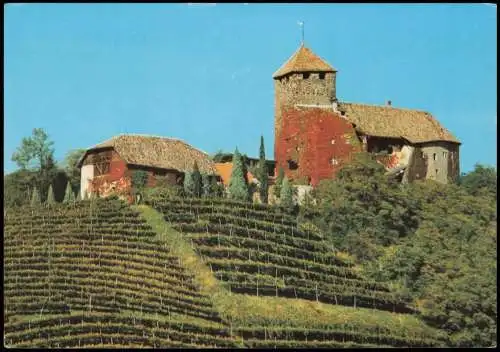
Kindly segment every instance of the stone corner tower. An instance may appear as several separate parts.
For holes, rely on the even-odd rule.
[[[277,167],[283,166],[284,160],[278,160],[281,153],[278,153],[279,146],[284,143],[283,138],[289,138],[281,134],[283,125],[287,118],[287,111],[293,110],[302,106],[323,108],[327,106],[331,107],[337,100],[336,95],[336,75],[337,71],[328,63],[314,53],[302,43],[300,47],[295,52],[273,75],[275,94],[275,145],[274,152]]]

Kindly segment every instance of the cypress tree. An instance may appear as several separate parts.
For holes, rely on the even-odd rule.
[[[265,154],[264,139],[262,135],[261,137],[260,149],[259,158],[260,158],[259,163],[259,173],[258,178],[260,182],[259,194],[261,202],[265,204],[268,202],[268,173],[267,166],[265,160]]]
[[[50,184],[48,189],[48,193],[46,203],[48,205],[52,205],[56,203],[54,194],[52,184]]]
[[[192,178],[194,187],[193,188],[195,197],[201,197],[203,193],[203,186],[202,177],[197,163],[195,160],[193,167],[193,172],[191,176]]]
[[[74,194],[72,190],[70,182],[68,182],[66,187],[65,196],[63,202],[64,203],[69,203],[73,201],[74,201]]]
[[[280,196],[280,204],[282,208],[286,210],[291,212],[294,208],[293,199],[293,190],[291,185],[287,177],[285,177],[282,184]]]
[[[194,196],[194,184],[193,180],[192,173],[188,171],[186,171],[185,174],[183,186],[184,186],[184,191],[186,195],[186,196],[190,197]]]
[[[202,177],[202,183],[203,185],[202,190],[202,194],[205,198],[213,196],[213,192],[212,191],[210,178],[208,174],[203,174]]]
[[[38,190],[35,185],[35,188],[34,186],[32,194],[31,199],[31,206],[36,206],[41,204],[41,202],[40,195]]]
[[[233,165],[230,182],[229,183],[229,197],[236,200],[247,201],[249,198],[249,193],[247,183],[245,182],[243,162],[242,158],[237,148],[233,156]]]
[[[281,195],[281,189],[284,177],[284,169],[281,167],[279,167],[278,171],[278,175],[276,179],[274,191],[276,197],[279,198]]]

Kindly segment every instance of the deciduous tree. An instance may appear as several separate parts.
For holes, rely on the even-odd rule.
[[[68,152],[64,160],[63,165],[64,169],[74,191],[79,191],[80,187],[81,179],[81,170],[77,165],[79,160],[85,153],[85,149],[76,149]]]
[[[46,168],[50,158],[53,157],[54,150],[52,147],[54,142],[49,140],[49,137],[43,129],[39,128],[35,128],[32,132],[32,137],[22,138],[22,143],[12,155],[12,160],[22,169],[34,168],[36,170],[40,170]]]

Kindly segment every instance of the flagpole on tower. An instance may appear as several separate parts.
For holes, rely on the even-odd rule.
[[[301,45],[304,45],[304,22],[302,21],[298,21],[298,23],[301,28],[301,36],[302,34],[301,40],[302,38],[301,42]]]

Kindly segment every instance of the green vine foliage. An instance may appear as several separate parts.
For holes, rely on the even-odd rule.
[[[479,168],[461,178],[467,181],[460,185],[452,184],[441,184],[430,180],[404,184],[399,183],[387,177],[382,166],[377,164],[369,154],[359,152],[353,162],[340,170],[335,180],[322,181],[313,193],[315,200],[308,211],[301,210],[302,218],[312,222],[324,233],[333,246],[352,255],[365,275],[375,280],[390,283],[400,295],[409,295],[428,324],[447,332],[452,347],[489,347],[496,344],[497,303],[496,298],[496,250],[497,244],[496,185],[492,178],[496,176],[496,170]]]
[[[132,187],[132,195],[137,199],[142,199],[144,190],[147,184],[148,178],[148,174],[146,171],[142,170],[134,170],[132,173],[131,181]]]

